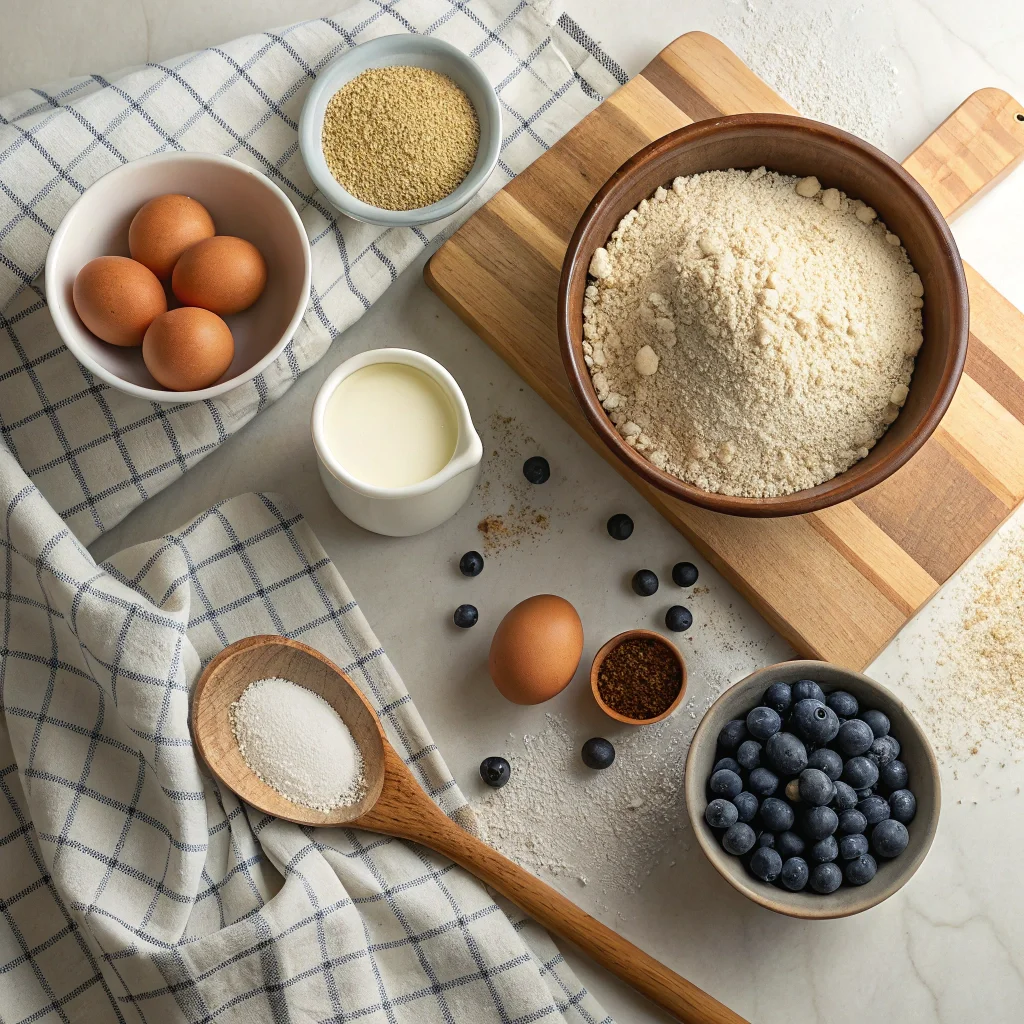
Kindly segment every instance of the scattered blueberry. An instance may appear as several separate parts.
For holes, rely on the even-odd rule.
[[[868,824],[868,819],[862,811],[854,809],[847,809],[839,813],[837,831],[840,836],[845,836],[864,833]]]
[[[813,844],[809,852],[808,857],[809,862],[814,864],[835,861],[838,857],[839,853],[837,841],[833,835],[831,835]]]
[[[855,790],[849,785],[841,781],[835,781],[836,792],[830,804],[836,811],[841,811],[855,808],[859,798]]]
[[[879,769],[879,781],[891,791],[907,788],[909,777],[909,773],[905,764],[899,760],[895,760]]]
[[[862,756],[855,756],[846,761],[843,772],[842,780],[857,790],[873,787],[879,778],[879,769],[871,760]]]
[[[731,800],[736,807],[738,812],[738,821],[746,823],[753,821],[759,809],[759,799],[753,794],[744,790]]]
[[[820,747],[816,750],[812,750],[807,756],[807,767],[823,771],[834,783],[843,773],[843,760],[835,751],[825,747]]]
[[[481,763],[479,769],[482,780],[489,786],[496,788],[501,788],[509,781],[511,774],[511,766],[505,758],[498,756],[486,757]]]
[[[890,722],[887,716],[879,710],[872,709],[862,712],[858,717],[870,726],[875,737],[880,737],[888,735],[890,728]]]
[[[742,741],[748,738],[745,719],[734,719],[726,723],[720,732],[717,741],[719,749],[729,754],[735,753]]]
[[[844,869],[844,877],[849,884],[859,886],[871,881],[875,876],[877,869],[877,864],[874,858],[866,853],[855,858],[849,860]]]
[[[842,860],[852,860],[869,853],[869,842],[867,836],[860,834],[850,834],[842,837],[839,841],[839,855]]]
[[[548,462],[543,456],[534,456],[527,459],[523,466],[523,473],[526,479],[532,484],[543,484],[550,478],[550,467]]]
[[[779,682],[772,685],[766,690],[761,703],[766,706],[771,708],[781,715],[785,714],[792,705],[792,691],[789,683]]]
[[[881,768],[897,759],[901,751],[900,745],[896,739],[890,735],[874,739],[869,749],[869,755]]]
[[[793,808],[784,800],[774,797],[768,797],[762,803],[760,809],[760,821],[767,830],[776,833],[784,833],[792,829],[795,822],[795,814]]]
[[[685,606],[673,605],[666,611],[665,622],[667,628],[672,631],[677,632],[682,632],[687,630],[691,627],[693,620],[692,613]]]
[[[809,882],[812,889],[819,894],[827,895],[839,888],[843,879],[843,874],[839,867],[833,862],[825,862],[815,866],[811,872]]]
[[[687,588],[693,586],[697,581],[699,574],[697,567],[693,563],[687,562],[679,562],[674,565],[671,572],[673,581],[678,586],[682,588]]]
[[[479,552],[473,550],[465,553],[461,558],[459,564],[459,569],[462,575],[469,577],[474,577],[479,575],[483,571],[484,565],[484,560],[482,556]]]
[[[599,737],[594,737],[585,742],[581,751],[582,760],[589,767],[596,770],[606,769],[615,761],[615,749],[612,743],[606,739]]]
[[[904,824],[909,824],[916,815],[916,797],[909,789],[900,789],[891,793],[888,799],[891,818]]]
[[[825,702],[839,717],[848,719],[856,717],[859,711],[859,703],[853,695],[845,691],[836,690],[827,695]]]
[[[617,513],[609,518],[607,525],[607,531],[612,538],[621,541],[628,539],[632,534],[634,527],[633,520],[627,515],[623,513]]]
[[[759,767],[750,772],[747,783],[748,789],[758,797],[768,797],[775,793],[778,787],[779,779],[777,775],[765,767]]]
[[[779,732],[770,737],[765,748],[765,752],[768,762],[783,775],[795,775],[802,771],[807,765],[808,754],[803,742],[796,736],[788,732]]]
[[[745,740],[738,749],[736,755],[737,762],[745,769],[752,770],[760,766],[761,762],[762,745],[755,740]]]
[[[830,807],[816,806],[805,811],[801,817],[799,827],[804,838],[813,843],[833,834],[838,826],[838,816]]]
[[[729,827],[722,837],[722,846],[727,852],[736,856],[743,856],[753,848],[757,838],[752,828],[747,824],[738,822]]]
[[[867,824],[873,826],[890,817],[890,807],[888,802],[885,798],[873,794],[860,801],[857,806],[857,810],[862,813],[866,820]]]
[[[870,749],[875,738],[871,728],[863,721],[859,719],[850,719],[841,725],[835,739],[835,747],[844,758],[850,758],[864,754]]]
[[[798,702],[805,699],[814,699],[825,703],[825,695],[818,683],[806,679],[800,680],[792,684],[792,699],[794,703]]]
[[[766,831],[760,834],[757,839],[756,845],[759,849],[765,847],[775,849],[775,837],[773,833]]]
[[[763,881],[768,882],[774,882],[779,876],[783,867],[782,859],[777,850],[765,847],[756,849],[750,861],[749,868],[752,874]]]
[[[896,857],[905,850],[909,842],[909,832],[903,823],[891,818],[888,818],[878,823],[872,831],[871,838],[871,847],[875,855],[889,859]]]
[[[470,604],[463,604],[456,609],[453,616],[453,620],[456,626],[463,628],[469,628],[473,626],[477,623],[479,617],[477,608]]]
[[[807,768],[800,774],[798,782],[798,791],[800,799],[806,804],[813,806],[824,806],[832,799],[833,791],[832,781],[823,771],[813,768]]]
[[[713,794],[731,799],[738,795],[743,789],[743,784],[739,775],[727,769],[722,769],[712,774],[709,783],[709,788]]]
[[[658,577],[654,572],[648,569],[640,569],[633,575],[631,583],[632,589],[638,596],[645,597],[651,596],[658,591],[659,584]]]
[[[816,745],[827,743],[836,737],[840,727],[836,714],[821,701],[813,698],[804,698],[797,701],[793,709],[791,724],[795,731],[805,742]]]
[[[779,876],[779,881],[781,885],[790,891],[797,892],[805,888],[809,880],[810,870],[808,864],[802,857],[794,855],[784,861]]]
[[[712,828],[727,829],[738,822],[739,813],[735,805],[729,800],[722,798],[716,798],[707,805],[705,816],[706,821]]]
[[[748,733],[757,740],[766,741],[781,729],[781,719],[778,713],[771,708],[760,706],[754,708],[747,714],[746,722]]]
[[[742,769],[738,762],[733,757],[723,757],[716,762],[713,768],[713,772],[723,769],[727,769],[732,771],[739,775]]]
[[[775,848],[785,860],[789,858],[802,855],[806,847],[804,840],[796,833],[790,830],[787,830],[777,835]]]

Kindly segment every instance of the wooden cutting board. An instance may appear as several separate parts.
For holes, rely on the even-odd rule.
[[[424,273],[428,284],[727,577],[801,655],[862,669],[1024,498],[1024,316],[968,266],[972,333],[966,371],[950,410],[927,445],[888,481],[851,501],[817,513],[785,519],[759,520],[724,516],[687,505],[652,488],[611,455],[590,428],[572,396],[559,357],[556,324],[557,291],[563,254],[580,215],[603,182],[627,159],[652,140],[695,120],[748,111],[796,113],[719,41],[701,32],[681,36],[483,207],[432,257]],[[953,217],[1024,158],[1024,108],[1004,92],[990,88],[974,94],[903,163],[926,188],[947,218]]]

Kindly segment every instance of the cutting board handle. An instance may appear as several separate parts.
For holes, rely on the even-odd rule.
[[[945,218],[951,220],[1014,169],[1024,158],[1024,106],[1005,91],[995,88],[984,88],[972,94],[903,162],[903,166],[928,192]]]

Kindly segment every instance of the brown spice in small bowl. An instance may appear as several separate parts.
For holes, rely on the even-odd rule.
[[[671,643],[657,633],[638,629],[612,639],[596,656],[592,682],[595,696],[606,711],[623,722],[650,722],[667,717],[678,703],[685,685],[685,673],[681,656]]]

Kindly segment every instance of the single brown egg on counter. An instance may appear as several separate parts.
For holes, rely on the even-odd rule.
[[[263,292],[267,278],[266,264],[260,251],[251,243],[244,239],[232,236],[216,236],[200,242],[185,251],[175,266],[172,277],[172,289],[179,301],[186,305],[205,308],[222,316],[238,313],[252,305]]]
[[[169,279],[176,263],[184,251],[198,242],[216,235],[212,217],[202,204],[185,195],[165,194],[148,201],[136,213],[129,227],[129,247],[132,258],[146,266],[161,280]]]
[[[140,263],[122,256],[104,256],[93,259],[82,267],[75,278],[72,295],[76,311],[88,330],[105,342],[123,347],[136,347],[141,344],[147,329],[155,318],[167,310],[167,299],[162,285],[153,273]]]
[[[555,696],[569,684],[578,666],[583,650],[583,628],[579,615],[569,602],[555,595],[543,594],[524,600],[507,613],[497,628],[491,642],[488,665],[490,675],[499,692],[511,702],[523,705],[539,704]]]
[[[156,318],[145,333],[142,349],[143,360],[153,377],[164,387],[174,391],[189,391],[203,389],[215,383],[229,369],[234,353],[234,342],[230,329],[220,317],[205,309],[193,307],[181,307],[169,311]]]

